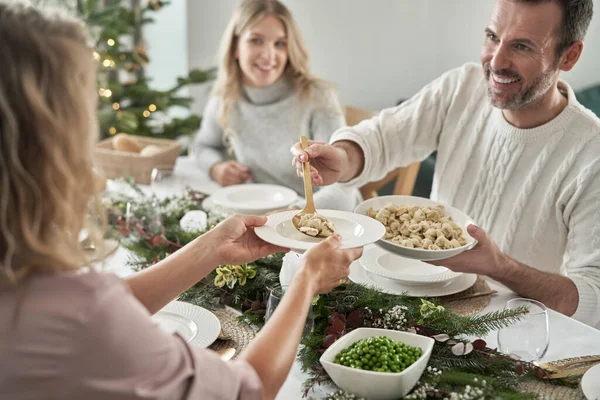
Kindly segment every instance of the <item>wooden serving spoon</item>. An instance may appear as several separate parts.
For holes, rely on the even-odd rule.
[[[302,233],[308,235],[306,236],[315,237],[304,232],[300,231],[300,221],[302,216],[309,214],[313,214],[317,215],[316,209],[314,204],[313,195],[313,191],[311,178],[310,171],[310,163],[307,159],[307,161],[303,162],[304,186],[306,203],[304,209],[294,216],[292,220],[293,225]],[[302,136],[301,139],[302,150],[306,149],[308,146],[308,140],[305,136]]]

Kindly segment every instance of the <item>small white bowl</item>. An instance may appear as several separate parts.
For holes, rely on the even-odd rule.
[[[417,383],[426,367],[434,345],[434,339],[428,337],[410,333],[392,330],[369,328],[358,328],[343,336],[327,349],[319,359],[328,374],[337,386],[345,391],[370,400],[389,400],[401,398],[410,392]],[[336,355],[344,349],[359,340],[376,336],[385,336],[394,341],[400,341],[408,345],[421,348],[423,353],[419,359],[403,371],[398,373],[368,371],[349,367],[334,363]]]
[[[440,205],[444,206],[446,214],[452,217],[453,221],[463,230],[463,234],[468,243],[458,248],[439,250],[429,250],[405,247],[387,240],[380,239],[376,244],[386,250],[404,257],[424,261],[430,261],[446,259],[458,255],[464,251],[472,249],[478,242],[467,233],[467,226],[474,223],[470,217],[460,210],[450,206],[425,198],[413,196],[407,196],[391,195],[372,198],[361,203],[355,208],[355,213],[363,215],[367,215],[369,208],[378,209],[384,208],[389,203],[400,206],[407,204],[421,206],[435,206]]]

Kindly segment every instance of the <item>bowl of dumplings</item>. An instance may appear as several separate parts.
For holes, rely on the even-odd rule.
[[[379,246],[386,250],[404,257],[424,261],[441,260],[455,256],[466,250],[472,249],[478,242],[467,233],[467,226],[474,223],[470,217],[460,210],[426,198],[411,196],[401,196],[394,195],[376,197],[363,202],[356,207],[355,213],[374,218],[385,226],[386,232],[382,239],[377,242]]]

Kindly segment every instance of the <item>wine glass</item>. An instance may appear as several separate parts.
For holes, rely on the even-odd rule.
[[[149,234],[150,235],[161,235],[163,232],[163,218],[159,208],[154,203],[129,201],[126,205],[126,213],[125,215],[126,227],[129,232],[129,235]]]
[[[175,171],[174,166],[168,165],[154,167],[151,173],[151,189],[154,195],[160,198],[165,198],[173,194],[179,194],[185,189],[180,176]]]
[[[549,345],[549,326],[547,309],[545,305],[535,300],[520,298],[508,300],[505,306],[505,310],[514,309],[524,306],[528,308],[529,312],[519,321],[498,331],[498,342],[499,350],[503,353],[514,356],[525,361],[538,361],[544,357]]]
[[[265,315],[265,323],[268,321],[275,311],[275,310],[282,300],[285,293],[279,286],[274,288],[269,288],[269,297],[268,297]],[[311,333],[314,327],[314,317],[311,304],[309,309],[304,328],[303,335]]]

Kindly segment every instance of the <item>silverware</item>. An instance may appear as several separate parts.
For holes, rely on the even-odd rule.
[[[316,209],[314,204],[312,182],[310,172],[310,162],[306,160],[303,165],[305,196],[306,203],[304,209],[302,210],[292,218],[292,222],[296,229],[302,233],[312,237],[312,236],[300,230],[300,223],[301,217],[308,214],[312,214],[317,215]],[[308,140],[304,135],[301,138],[302,149],[308,148]]]
[[[233,348],[226,348],[224,349],[216,350],[216,352],[220,357],[223,361],[228,361],[233,357],[235,353],[235,349]]]
[[[571,358],[549,362],[534,362],[535,365],[550,373],[550,378],[555,379],[573,376],[583,375],[586,371],[600,362],[600,355],[589,355],[591,356],[586,356]]]

